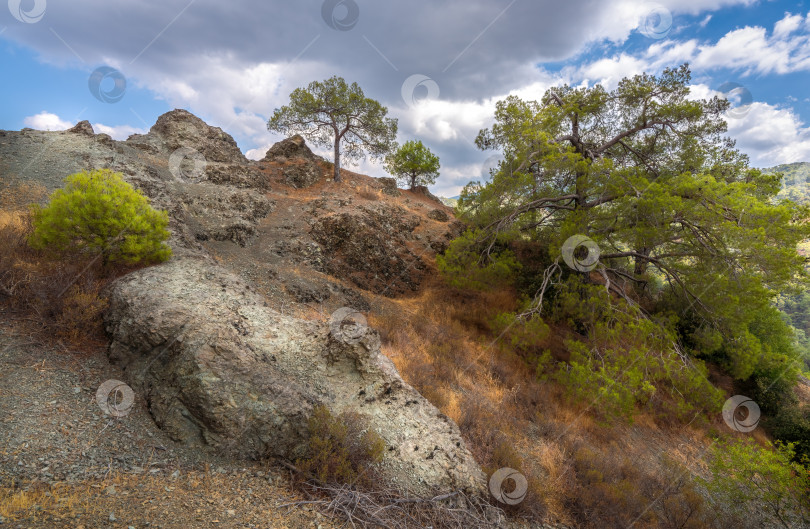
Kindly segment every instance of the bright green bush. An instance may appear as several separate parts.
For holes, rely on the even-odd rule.
[[[31,247],[55,253],[77,253],[84,256],[90,255],[102,257],[104,265],[112,263],[131,264],[166,261],[171,255],[171,249],[165,242],[169,236],[167,229],[168,217],[166,212],[153,209],[144,195],[124,181],[121,174],[106,169],[89,172],[85,171],[66,177],[64,188],[54,191],[46,207],[33,207],[33,220],[34,230],[30,240]]]
[[[762,449],[750,439],[741,441],[725,443],[714,447],[710,464],[711,478],[704,483],[716,508],[720,511],[729,511],[728,515],[737,515],[753,527],[809,527],[810,521],[810,476],[806,467],[792,461],[794,454],[794,445],[780,443]]]

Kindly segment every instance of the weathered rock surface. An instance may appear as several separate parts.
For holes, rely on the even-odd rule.
[[[396,179],[388,177],[382,177],[378,179],[381,185],[381,191],[386,194],[390,196],[400,196],[402,192],[398,189]]]
[[[408,248],[408,241],[413,240],[413,231],[421,222],[417,217],[407,214],[399,208],[391,207],[382,204],[374,208],[362,208],[360,214],[341,213],[320,219],[312,225],[311,235],[324,249],[326,269],[330,274],[350,280],[356,285],[376,293],[390,295],[416,289],[426,269],[424,262]]]
[[[280,163],[284,164],[282,171],[285,183],[296,188],[305,188],[313,185],[322,178],[321,158],[314,154],[306,144],[304,138],[299,135],[295,135],[273,145],[267,152],[262,161]]]
[[[231,136],[217,127],[210,126],[196,116],[185,110],[177,109],[160,116],[147,134],[143,135],[134,134],[127,139],[128,145],[150,152],[170,152],[185,147],[191,147],[205,157],[206,161],[211,162],[244,164],[248,161],[244,156]]]
[[[89,121],[85,120],[79,122],[74,126],[66,130],[70,133],[82,134],[88,136],[93,136],[95,133],[93,128]]]
[[[427,214],[428,218],[441,222],[445,222],[449,221],[449,217],[446,211],[442,209],[434,209]]]
[[[425,196],[431,200],[439,204],[444,205],[442,201],[437,197],[431,193],[426,186],[417,185],[412,190],[413,192],[421,194]]]
[[[313,160],[319,159],[310,149],[301,135],[296,135],[276,143],[267,151],[263,161],[284,161],[292,159],[303,158]]]
[[[295,319],[265,307],[264,299],[238,278],[207,260],[187,258],[132,273],[113,284],[106,326],[113,340],[109,357],[124,369],[133,388],[145,395],[155,421],[179,441],[213,447],[248,459],[274,456],[290,459],[302,456],[308,434],[307,421],[315,404],[325,404],[335,414],[350,410],[364,417],[387,443],[381,471],[395,487],[418,494],[461,489],[473,492],[484,491],[485,477],[465,446],[457,426],[402,380],[390,360],[381,354],[378,334],[370,330],[357,340],[341,340],[327,324]]]
[[[194,181],[207,180],[215,184],[236,186],[242,188],[255,188],[266,191],[269,187],[266,177],[246,159],[231,136],[217,127],[210,126],[200,119],[187,111],[177,109],[161,115],[146,135],[135,134],[129,137],[125,143],[132,148],[167,159],[169,171],[174,179],[182,181]]]

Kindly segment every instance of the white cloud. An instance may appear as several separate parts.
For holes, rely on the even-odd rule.
[[[799,29],[803,21],[803,17],[800,15],[794,15],[786,14],[786,16],[775,24],[773,35],[776,38],[783,39],[795,31]]]
[[[492,154],[479,152],[472,143],[479,130],[491,123],[496,102],[511,93],[526,99],[539,99],[548,88],[560,82],[594,84],[614,88],[621,78],[690,62],[697,69],[732,68],[747,72],[780,73],[810,68],[810,38],[807,34],[808,18],[787,13],[772,29],[749,27],[734,30],[715,42],[672,39],[650,40],[649,48],[637,54],[622,53],[569,67],[554,76],[535,67],[544,61],[568,59],[606,42],[621,43],[637,30],[639,22],[656,4],[665,6],[673,15],[702,15],[701,28],[712,20],[710,11],[734,5],[751,5],[757,0],[655,0],[653,4],[634,0],[573,0],[564,4],[545,0],[515,3],[496,20],[508,1],[450,0],[437,4],[417,0],[409,4],[362,4],[360,22],[354,31],[340,32],[329,29],[320,17],[320,10],[304,3],[264,4],[235,0],[227,5],[210,0],[200,0],[133,63],[132,59],[188,2],[169,0],[159,7],[113,6],[102,0],[76,0],[73,5],[49,4],[49,18],[59,21],[58,34],[88,62],[118,66],[129,80],[155,93],[172,107],[185,108],[236,137],[250,159],[260,159],[279,136],[266,131],[266,122],[275,108],[287,103],[291,90],[334,74],[359,82],[369,96],[382,101],[400,122],[400,140],[421,137],[442,159],[442,176],[436,186],[452,195],[462,180],[479,178],[480,166],[470,161]],[[9,28],[6,37],[31,45],[48,61],[63,64],[76,58],[45,26]],[[432,76],[441,87],[441,97],[410,109],[400,98],[401,83],[414,72]],[[95,130],[122,140],[141,129],[124,125],[112,127],[94,123]],[[770,108],[798,136],[804,125],[785,117],[785,109]],[[50,120],[37,117],[38,127],[70,127],[53,114]],[[742,130],[737,130],[757,153],[772,152],[775,148],[757,144]],[[382,176],[380,165],[364,162],[355,169]]]
[[[810,69],[810,37],[807,33],[799,34],[795,33],[806,20],[799,15],[786,14],[784,18],[776,23],[770,37],[764,27],[746,27],[729,32],[713,45],[702,45],[693,58],[694,66],[701,68],[731,68],[743,70],[747,73],[772,73],[781,74]]]
[[[756,167],[767,167],[785,163],[810,160],[810,130],[791,109],[782,108],[761,102],[755,102],[750,105],[748,113],[742,119],[728,119],[729,135],[737,140],[737,147],[750,156],[752,165]]]
[[[26,126],[38,130],[54,131],[65,130],[73,126],[73,124],[67,121],[63,120],[57,115],[46,111],[43,111],[38,114],[31,116],[25,117],[23,121]]]
[[[109,126],[98,123],[92,124],[95,133],[99,134],[102,133],[110,135],[114,140],[125,140],[133,134],[142,134],[147,133],[145,129],[133,127],[128,125]]]
[[[720,68],[742,69],[742,76],[750,73],[785,74],[802,70],[810,70],[810,33],[796,33],[802,27],[810,27],[810,17],[787,14],[776,23],[770,37],[765,27],[746,27],[731,31],[714,43],[700,43],[694,39],[684,41],[666,40],[653,44],[642,53],[635,55],[624,53],[598,59],[592,62],[566,68],[564,72],[567,77],[602,84],[608,88],[614,88],[622,78],[644,72],[657,72],[663,69],[689,62],[694,69],[710,70]]]
[[[273,144],[274,143],[269,143],[256,148],[245,151],[245,156],[250,160],[259,160],[263,159],[266,153]]]
[[[25,125],[34,129],[52,131],[62,131],[72,127],[76,124],[62,119],[58,115],[46,111],[42,111],[37,115],[25,117],[23,121]],[[109,126],[100,123],[91,124],[95,133],[104,133],[109,135],[116,140],[124,140],[134,133],[142,134],[146,132],[145,129],[138,128],[127,125]]]
[[[786,108],[762,102],[754,102],[743,109],[739,107],[726,118],[728,125],[728,136],[737,140],[737,148],[749,156],[753,167],[768,167],[785,163],[810,160],[810,129],[791,108]],[[690,96],[696,99],[707,99],[720,93],[703,84],[695,84],[690,87],[691,91]]]

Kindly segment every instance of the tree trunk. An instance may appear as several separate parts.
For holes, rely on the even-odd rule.
[[[334,144],[334,182],[341,182],[340,167],[340,149],[339,147],[340,143],[340,139],[336,137]]]
[[[644,274],[648,267],[649,262],[647,260],[640,257],[636,257],[635,259],[634,274],[637,278]],[[651,249],[649,248],[643,247],[635,251],[640,254],[646,257],[650,256]]]
[[[410,178],[410,189],[413,190],[414,190],[416,186],[417,176],[416,174],[412,174]]]

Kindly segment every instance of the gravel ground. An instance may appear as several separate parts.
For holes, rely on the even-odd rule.
[[[153,422],[143,401],[138,395],[128,415],[121,417],[106,416],[94,398],[97,388],[106,380],[123,378],[108,362],[103,350],[78,352],[42,345],[0,311],[0,526],[15,528],[137,528],[270,527],[291,528],[330,527],[334,526],[316,511],[279,506],[302,499],[290,487],[286,472],[265,462],[249,463],[226,460],[197,450],[189,450],[166,437]]]

